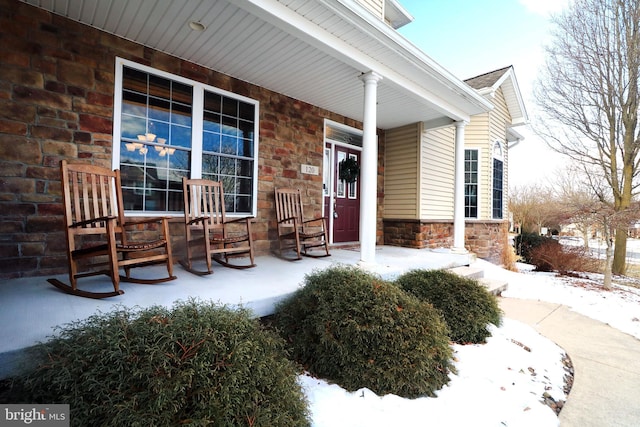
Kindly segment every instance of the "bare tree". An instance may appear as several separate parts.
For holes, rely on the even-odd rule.
[[[596,210],[596,205],[599,200],[594,191],[588,183],[581,168],[577,165],[573,165],[568,167],[564,174],[557,174],[555,185],[556,192],[555,196],[558,202],[558,205],[562,213],[563,225],[571,225],[575,226],[582,236],[584,248],[589,250],[589,241],[594,231],[599,228],[600,222],[595,218],[593,214]]]
[[[575,0],[565,12],[554,17],[555,30],[552,43],[547,49],[546,67],[536,85],[536,100],[543,114],[536,129],[553,149],[580,162],[588,169],[595,165],[598,171],[596,177],[606,182],[608,195],[603,194],[599,202],[608,204],[613,213],[622,213],[630,208],[636,190],[640,166],[640,141],[638,133],[640,58],[640,0]],[[615,248],[612,268],[614,273],[624,274],[626,267],[627,226],[621,221],[616,221]]]
[[[551,192],[548,188],[538,184],[531,184],[510,189],[509,208],[513,215],[514,222],[520,225],[521,232],[536,233],[540,233],[542,227],[549,226],[553,213],[553,209],[550,205],[552,202]]]

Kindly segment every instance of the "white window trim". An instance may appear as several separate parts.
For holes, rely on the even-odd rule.
[[[491,195],[490,202],[491,206],[490,211],[490,218],[493,219],[503,220],[505,217],[505,170],[504,172],[505,165],[505,161],[504,157],[505,149],[503,142],[499,140],[495,140],[492,149],[491,172]],[[493,162],[494,159],[502,162],[503,170],[502,175],[502,181],[503,185],[502,192],[502,218],[495,218],[494,215],[494,195],[493,197],[494,185],[493,180],[494,178],[495,170]],[[500,152],[499,155],[496,155],[496,147],[498,147]]]
[[[112,169],[118,169],[120,165],[120,150],[122,90],[123,67],[128,67],[182,83],[193,87],[193,103],[192,108],[193,112],[191,158],[190,178],[202,178],[202,151],[203,115],[196,112],[202,112],[204,107],[204,92],[209,91],[255,105],[254,140],[254,151],[252,197],[252,216],[257,216],[257,202],[259,150],[259,131],[260,103],[256,100],[193,80],[119,57],[116,57],[115,66],[115,78],[113,120],[112,151]],[[129,216],[182,216],[178,213],[126,211]],[[229,216],[245,216],[242,214],[234,214],[230,213]]]
[[[465,219],[478,219],[481,217],[481,213],[482,199],[481,195],[482,189],[482,151],[478,148],[466,148],[465,146],[465,151],[475,151],[477,154],[477,164],[478,168],[477,173],[477,184],[476,182],[477,190],[477,199],[476,216],[472,217],[466,215],[466,193],[465,196]],[[465,184],[466,187],[466,181]]]

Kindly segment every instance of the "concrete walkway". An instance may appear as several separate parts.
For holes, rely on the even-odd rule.
[[[573,387],[559,417],[562,427],[595,427],[640,426],[640,341],[605,324],[581,315],[562,305],[538,301],[507,298],[501,298],[500,303],[506,317],[520,321],[531,326],[544,336],[555,342],[567,352],[573,362],[575,373]]]

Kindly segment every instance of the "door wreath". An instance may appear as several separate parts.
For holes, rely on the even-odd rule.
[[[360,169],[356,159],[352,157],[349,157],[339,162],[339,178],[349,183],[354,183],[359,175]]]

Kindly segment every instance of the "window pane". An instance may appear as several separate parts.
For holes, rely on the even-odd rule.
[[[170,122],[170,102],[165,99],[153,98],[149,98],[149,115],[150,119],[160,120],[166,122]]]
[[[238,101],[234,99],[227,97],[223,97],[223,107],[222,114],[228,116],[235,118],[239,117],[238,116]]]
[[[191,127],[192,115],[192,110],[191,106],[176,103],[172,103],[171,122],[177,124],[185,126]]]
[[[204,116],[204,130],[206,131],[220,133],[221,131],[221,115],[210,111],[205,111]]]
[[[237,172],[238,176],[243,177],[251,177],[253,174],[253,161],[249,160],[239,160],[238,163],[238,168]]]
[[[229,213],[251,213],[253,200],[254,146],[255,115],[256,109],[254,105],[225,96],[205,91],[205,101],[203,143],[203,177],[222,181],[225,194],[227,209]]]
[[[137,117],[129,116],[123,114],[121,120],[121,134],[123,138],[138,139],[136,135],[146,134],[146,119]]]
[[[192,87],[148,73],[124,67],[123,74],[123,104],[121,120],[120,163],[125,209],[141,211],[181,211],[183,206],[175,201],[181,199],[181,176],[189,176],[192,127]]]
[[[203,151],[208,152],[220,152],[221,148],[220,149],[221,139],[221,135],[216,133],[204,132],[203,135]]]
[[[124,91],[123,94],[123,102],[122,111],[124,114],[133,115],[140,117],[145,117],[146,111],[146,103],[147,99],[146,96],[136,92]]]
[[[192,134],[191,127],[185,127],[181,126],[173,125],[170,130],[171,134],[170,140],[170,144],[174,146],[178,146],[187,148],[191,146],[191,136]]]
[[[239,105],[239,111],[238,115],[241,120],[244,120],[252,122],[255,120],[255,107],[253,104],[249,104],[244,102],[240,102]]]
[[[149,123],[149,132],[157,137],[155,141],[159,138],[165,142],[171,140],[170,135],[170,127],[169,123],[165,122],[154,121],[150,120]]]
[[[231,136],[223,135],[222,138],[222,142],[221,146],[220,153],[231,155],[236,155],[237,153],[237,140],[236,138]]]
[[[478,210],[478,154],[477,150],[465,150],[465,217],[470,218],[477,218]]]
[[[220,166],[219,173],[226,175],[233,176],[237,175],[236,174],[236,160],[231,158],[225,157],[221,157],[220,160]]]

